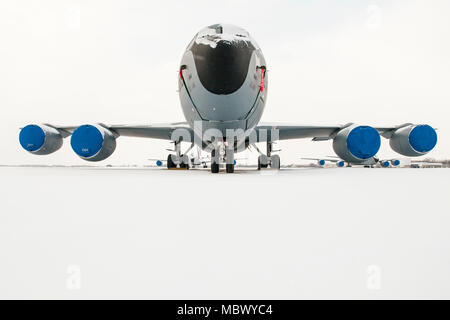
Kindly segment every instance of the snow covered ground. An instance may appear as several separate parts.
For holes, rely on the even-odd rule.
[[[450,298],[450,169],[286,169],[279,172],[238,171],[234,174],[212,175],[203,170],[169,171],[162,169],[72,168],[4,168],[0,169],[0,298],[235,298],[273,299],[318,298]]]

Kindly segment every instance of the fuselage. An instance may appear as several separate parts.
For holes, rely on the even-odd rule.
[[[203,131],[212,128],[220,130],[225,137],[227,129],[241,129],[248,132],[258,124],[266,104],[268,79],[266,69],[266,63],[260,48],[247,31],[235,26],[222,24],[216,24],[205,28],[198,32],[189,44],[182,58],[179,71],[179,96],[183,112],[187,121],[192,128],[200,123]]]

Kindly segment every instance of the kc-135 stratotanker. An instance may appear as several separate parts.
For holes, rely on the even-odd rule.
[[[273,148],[273,144],[279,140],[310,138],[314,141],[333,140],[333,148],[338,157],[349,163],[358,164],[372,163],[380,147],[381,140],[380,136],[389,139],[391,148],[399,154],[411,157],[425,155],[434,148],[437,142],[437,135],[435,129],[429,125],[407,123],[390,127],[375,127],[350,123],[345,125],[323,126],[271,123],[259,123],[267,101],[268,85],[268,75],[266,62],[260,48],[247,31],[235,26],[223,24],[216,24],[205,28],[197,33],[184,52],[178,73],[179,98],[186,122],[163,124],[124,125],[88,124],[77,126],[59,126],[48,124],[31,124],[22,128],[19,137],[20,143],[25,150],[36,155],[47,155],[60,149],[64,139],[70,136],[72,149],[81,158],[88,161],[102,161],[112,155],[116,147],[116,139],[121,136],[163,139],[174,142],[174,149],[167,159],[167,168],[189,168],[190,159],[186,154],[196,145],[211,154],[211,172],[219,173],[220,163],[225,163],[226,171],[230,173],[234,172],[234,153],[242,151],[253,145],[259,153],[258,169],[270,167],[276,169],[280,169],[280,158]],[[265,142],[267,147],[263,153],[255,145],[260,142]],[[190,147],[182,153],[181,142],[190,142]]]

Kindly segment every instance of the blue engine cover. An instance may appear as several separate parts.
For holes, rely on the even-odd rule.
[[[399,128],[394,132],[392,134],[389,142],[392,149],[398,153],[405,156],[412,157],[425,155],[435,147],[437,143],[437,134],[434,128],[426,124],[416,125],[411,124]]]
[[[82,125],[75,130],[72,135],[71,140],[71,144],[72,148],[76,154],[83,158],[87,158],[91,157],[95,155],[101,150],[103,143],[103,138],[102,134],[99,129],[94,126],[90,125]]]
[[[89,161],[101,161],[106,159],[115,151],[116,145],[116,136],[108,129],[100,125],[82,125],[73,132],[71,139],[71,146],[75,153],[83,159]]]
[[[40,126],[36,125],[26,125],[20,132],[19,137],[19,141],[22,147],[26,150],[31,152],[39,150],[44,144],[45,138],[45,132]]]
[[[412,129],[409,135],[409,141],[412,148],[417,151],[421,153],[426,153],[432,150],[436,146],[437,142],[437,135],[435,130],[431,126],[427,125],[419,125]]]
[[[347,146],[349,151],[356,157],[360,159],[367,159],[371,158],[376,155],[380,147],[381,143],[381,139],[379,134],[377,130],[369,126],[358,126],[352,130],[349,134],[347,138]]]
[[[57,151],[62,147],[63,143],[63,138],[60,132],[55,128],[48,125],[42,124],[31,124],[24,127],[20,132],[19,137],[19,141],[22,147],[27,151],[35,155],[47,155]]]

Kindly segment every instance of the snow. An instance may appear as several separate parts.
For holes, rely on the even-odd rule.
[[[450,169],[370,169],[358,168],[328,169],[287,169],[276,171],[237,170],[235,174],[211,174],[205,170],[169,171],[159,168],[15,168],[1,167],[0,172],[2,197],[0,219],[0,298],[193,298],[275,299],[321,298],[450,298],[450,205],[448,195],[450,183]],[[72,280],[75,272],[78,278],[74,287]]]
[[[236,26],[231,25],[227,24],[216,24],[218,25],[213,25],[200,30],[195,39],[196,44],[201,44],[209,46],[212,48],[216,48],[217,44],[221,41],[225,41],[230,43],[235,42],[239,42],[243,41],[246,43],[254,45],[255,49],[257,47],[253,40],[250,36],[248,32],[243,29]],[[217,27],[222,27],[223,31],[222,33],[218,34],[216,30]]]

